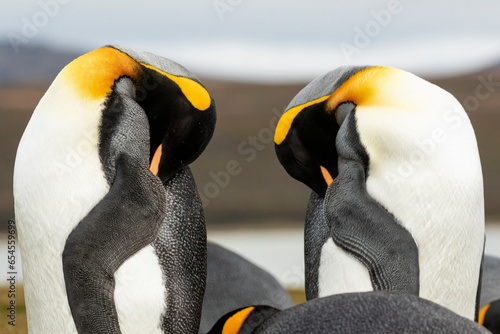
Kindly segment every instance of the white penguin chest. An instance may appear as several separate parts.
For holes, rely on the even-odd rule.
[[[318,296],[322,297],[335,294],[354,292],[373,291],[373,287],[371,281],[368,270],[363,264],[336,245],[330,237],[322,247],[321,252],[320,264],[318,271]]]

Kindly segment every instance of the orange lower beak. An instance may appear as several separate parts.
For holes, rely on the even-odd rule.
[[[159,145],[154,155],[150,165],[150,169],[153,174],[156,175],[158,174],[159,166],[160,161],[162,153],[162,145]]]
[[[333,179],[327,169],[322,166],[320,166],[321,171],[324,179],[328,186],[333,182]]]

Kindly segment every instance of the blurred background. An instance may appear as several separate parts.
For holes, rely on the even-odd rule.
[[[35,106],[61,68],[77,56],[107,44],[122,44],[140,51],[149,51],[179,62],[200,78],[217,103],[218,122],[213,138],[203,155],[191,166],[205,206],[209,238],[223,244],[266,268],[291,289],[301,289],[303,284],[303,221],[310,191],[307,187],[289,177],[279,163],[274,153],[273,134],[278,117],[297,92],[315,77],[339,66],[349,64],[389,65],[413,72],[451,92],[465,107],[476,131],[483,167],[488,238],[487,252],[500,254],[500,130],[500,3],[496,0],[413,1],[399,0],[334,2],[322,0],[210,0],[168,1],[28,0],[24,1],[0,0],[0,208],[0,230],[5,234],[8,220],[13,219],[12,174],[18,142]],[[6,272],[6,244],[0,243],[0,273]],[[237,175],[228,175],[227,169],[235,160],[239,167]]]

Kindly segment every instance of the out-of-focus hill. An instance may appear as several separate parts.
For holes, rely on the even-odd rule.
[[[223,223],[259,222],[267,223],[271,220],[285,222],[301,222],[305,214],[309,192],[308,188],[289,177],[279,163],[274,152],[273,133],[278,117],[289,102],[305,84],[273,85],[230,82],[202,78],[203,82],[216,101],[218,118],[215,134],[207,149],[192,166],[199,190],[206,204],[206,215],[208,224]],[[28,55],[26,50],[20,53],[17,59],[12,59],[12,49],[5,51],[7,46],[0,46],[0,113],[2,120],[0,127],[2,138],[0,146],[0,225],[6,224],[7,220],[13,217],[12,176],[15,154],[20,137],[37,103],[58,71],[78,54],[55,52],[41,47],[33,48],[33,53]],[[429,79],[452,93],[468,110],[477,135],[483,166],[485,185],[486,212],[489,216],[500,215],[500,113],[500,65],[477,73],[450,78]],[[492,84],[484,88],[477,88],[489,80]],[[485,98],[486,91],[491,94]]]
[[[29,84],[45,84],[52,81],[64,65],[70,62],[80,54],[76,52],[58,50],[40,45],[33,45],[19,46],[17,49],[19,52],[8,43],[0,42],[0,84],[9,85],[16,84],[20,85]]]
[[[451,78],[437,79],[429,80],[440,86],[452,93],[464,106],[470,118],[476,134],[481,158],[484,180],[485,202],[485,208],[487,216],[496,216],[497,219],[500,215],[500,133],[499,129],[500,125],[500,63],[499,65],[484,70],[477,73]]]
[[[266,140],[267,129],[276,115],[272,110],[281,112],[304,85],[278,85],[270,86],[257,84],[218,82],[204,80],[205,84],[217,102],[218,124],[214,137],[206,151],[193,165],[200,192],[210,194],[213,187],[207,185],[214,182],[209,173],[223,171],[228,161],[237,160],[243,169],[240,174],[231,178],[229,185],[220,191],[219,196],[210,201],[207,213],[208,221],[238,221],[244,219],[265,221],[269,218],[284,220],[303,221],[310,191],[307,187],[289,177],[276,159],[273,143],[265,144],[261,151],[255,150],[257,157],[250,162],[246,161],[253,155],[239,153],[238,147],[250,149],[250,137],[259,137],[259,133]],[[500,215],[500,130],[500,65],[479,72],[455,77],[443,78],[426,78],[430,81],[442,87],[451,93],[463,104],[467,111],[475,130],[479,147],[483,169],[487,220],[497,219]],[[486,80],[497,85],[479,88]]]

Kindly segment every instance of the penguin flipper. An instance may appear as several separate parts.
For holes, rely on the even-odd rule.
[[[114,128],[105,133],[114,133],[103,140],[103,158],[108,160],[106,164],[109,168],[104,171],[110,183],[109,193],[87,214],[70,234],[65,245],[62,258],[64,276],[69,305],[77,328],[80,333],[120,333],[117,313],[114,300],[115,272],[125,260],[155,240],[165,213],[165,194],[160,180],[149,171],[149,136],[146,116],[143,110],[125,93],[131,84],[125,79],[116,83],[118,93],[112,95],[110,105],[120,113],[115,113],[116,120],[106,123]],[[135,127],[127,126],[134,121]],[[110,178],[112,172],[114,177]]]
[[[374,290],[387,290],[407,292],[419,296],[419,273],[418,248],[411,234],[398,222],[396,218],[369,195],[366,188],[368,157],[357,135],[355,113],[351,111],[338,133],[336,144],[339,157],[339,175],[328,188],[325,197],[325,218],[331,227],[331,234],[333,242],[356,258],[368,269]]]
[[[117,172],[115,181],[109,192],[71,233],[67,240],[63,254],[64,275],[70,308],[77,328],[80,333],[120,333],[114,298],[114,273],[124,261],[154,240],[164,215],[164,197],[158,180],[150,173],[142,173],[129,155],[123,153],[117,161]],[[148,172],[146,164],[143,171]]]

